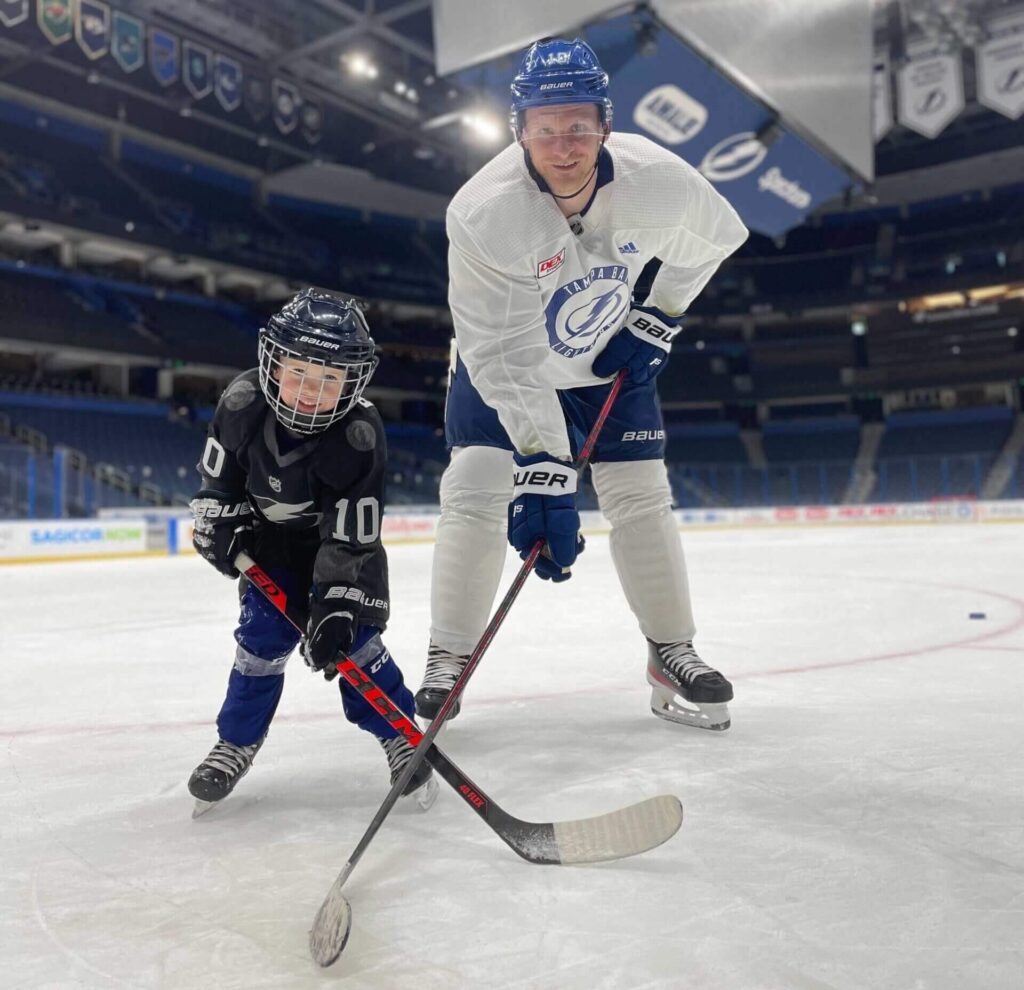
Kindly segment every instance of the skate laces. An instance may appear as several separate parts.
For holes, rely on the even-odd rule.
[[[716,672],[702,661],[693,648],[692,640],[666,644],[658,644],[656,648],[661,663],[672,671],[681,681],[690,682],[704,674]]]
[[[222,771],[230,775],[239,773],[250,765],[253,757],[260,744],[255,744],[247,746],[238,746],[224,740],[219,740],[204,762],[205,765]]]
[[[396,781],[413,754],[413,747],[403,736],[397,736],[390,739],[378,738],[386,754],[390,772],[392,785]]]
[[[439,647],[431,646],[428,652],[428,659],[423,681],[420,690],[426,690],[435,689],[450,690],[466,665],[469,657],[457,655]]]

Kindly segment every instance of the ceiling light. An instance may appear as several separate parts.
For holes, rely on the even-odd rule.
[[[401,95],[405,94],[407,89],[407,85],[403,80],[399,79],[400,80],[396,80],[393,87],[396,94]]]
[[[502,131],[500,123],[491,115],[484,113],[470,113],[462,116],[462,122],[475,138],[485,143],[494,143],[500,138]]]

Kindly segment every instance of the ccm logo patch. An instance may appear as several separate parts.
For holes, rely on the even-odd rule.
[[[565,247],[555,255],[550,258],[540,262],[538,265],[537,273],[538,277],[543,277],[557,270],[563,264],[565,257]]]

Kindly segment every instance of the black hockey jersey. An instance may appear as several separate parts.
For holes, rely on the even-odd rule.
[[[223,393],[209,429],[207,443],[198,467],[203,489],[235,499],[247,497],[256,515],[258,562],[266,568],[276,564],[291,564],[300,574],[311,567],[310,580],[357,587],[364,597],[359,622],[385,628],[389,614],[388,563],[380,537],[385,478],[386,442],[381,416],[370,402],[361,398],[345,417],[321,433],[306,437],[287,433],[265,400],[255,368],[238,376]]]

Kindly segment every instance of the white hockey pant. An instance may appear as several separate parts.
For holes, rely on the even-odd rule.
[[[507,549],[507,513],[513,468],[511,452],[481,446],[454,449],[440,486],[441,514],[433,560],[431,596],[431,643],[463,656],[474,649],[491,615]],[[612,528],[610,539],[612,557],[628,603],[644,635],[658,643],[692,639],[694,628],[685,563],[678,530],[671,512],[671,493],[664,464],[658,460],[594,464],[591,470],[600,505]]]

